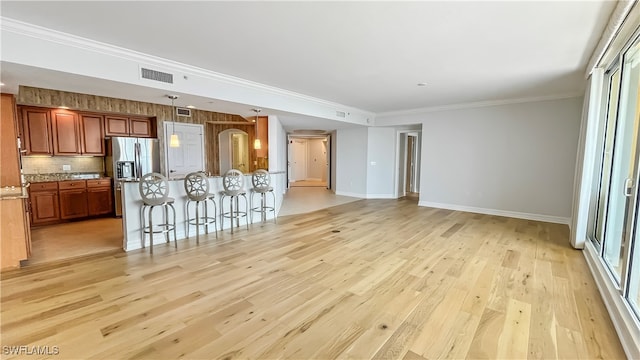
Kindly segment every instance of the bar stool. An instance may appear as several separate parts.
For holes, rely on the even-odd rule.
[[[207,234],[209,233],[209,225],[213,223],[215,227],[216,238],[218,237],[216,216],[217,210],[213,194],[209,192],[210,185],[207,177],[204,172],[193,172],[186,175],[184,182],[184,186],[187,196],[187,200],[185,204],[186,219],[185,226],[186,237],[189,238],[190,225],[196,225],[196,241],[199,245],[199,236],[200,226],[204,226]],[[189,205],[195,202],[195,217],[190,219],[189,210]],[[208,216],[208,203],[213,203],[213,217]],[[200,207],[205,215],[200,217]]]
[[[252,174],[252,180],[253,188],[250,196],[251,212],[251,221],[253,224],[253,212],[261,212],[261,221],[266,223],[266,214],[268,210],[274,212],[274,224],[276,221],[276,210],[275,212],[276,199],[273,187],[271,187],[271,178],[269,173],[265,170],[259,169]],[[253,207],[254,195],[258,194],[261,196],[260,206]],[[272,194],[273,200],[273,206],[267,206],[266,201],[266,194]]]
[[[220,218],[221,222],[221,231],[224,225],[224,217],[230,218],[231,228],[231,232],[233,235],[234,219],[236,222],[236,226],[239,227],[240,217],[244,217],[246,221],[247,231],[249,228],[247,215],[249,207],[246,195],[246,191],[244,188],[244,176],[242,172],[236,169],[229,169],[223,176],[222,182],[224,190],[220,192],[221,196],[220,203],[221,201],[221,209],[224,209],[224,201],[225,197],[229,197],[229,211],[225,212],[221,210]],[[243,197],[245,201],[245,211],[240,211],[239,206],[239,197]],[[234,201],[235,203],[235,211],[234,208]]]
[[[174,243],[177,250],[176,217],[173,198],[168,197],[169,192],[168,181],[166,177],[158,173],[149,173],[143,175],[139,183],[139,190],[142,200],[142,204],[140,208],[141,232],[142,247],[145,248],[145,234],[149,233],[150,241],[150,253],[153,254],[153,233],[161,233],[165,234],[166,242],[169,243],[169,232],[173,231],[174,235]],[[153,222],[153,209],[160,206],[163,210],[163,223],[154,225]],[[168,222],[168,211],[170,208],[173,213],[173,223]],[[148,223],[145,227],[145,212],[147,212],[148,218]]]

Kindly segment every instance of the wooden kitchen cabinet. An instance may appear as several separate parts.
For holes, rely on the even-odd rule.
[[[103,120],[104,116],[93,114],[87,114],[79,113],[80,120],[81,138],[81,150],[82,154],[86,155],[105,156],[105,146],[104,139],[105,135],[104,131]]]
[[[129,126],[130,130],[130,136],[139,137],[155,137],[153,123],[151,119],[147,118],[130,118],[130,122]]]
[[[148,118],[124,117],[120,116],[105,116],[105,135],[108,136],[142,137],[155,137],[155,123],[154,119]]]
[[[129,136],[129,118],[125,117],[111,116],[105,116],[105,136]]]
[[[53,150],[54,155],[81,155],[80,132],[80,126],[78,114],[69,110],[59,109],[55,109],[51,111],[52,136]]]
[[[86,218],[92,216],[107,215],[113,213],[113,201],[111,183],[111,178],[100,178],[102,179],[78,180],[69,180],[57,182],[40,182],[31,184],[29,198],[31,202],[31,222],[34,226],[54,224],[67,220]]]
[[[52,131],[51,126],[50,109],[31,107],[21,107],[21,123],[23,139],[22,140],[26,155],[53,155]]]
[[[0,171],[0,187],[10,186],[21,187],[20,165],[18,143],[18,132],[15,99],[12,94],[0,94],[0,163],[2,167]]]
[[[88,215],[93,216],[111,214],[113,211],[113,201],[111,183],[111,179],[95,179],[93,180],[87,180]]]
[[[86,180],[72,180],[70,181],[60,181],[59,184],[60,212],[60,218],[64,220],[86,217],[89,215],[88,210]]]
[[[60,221],[59,203],[58,186],[58,182],[42,182],[40,183],[32,183],[29,192],[29,198],[31,206],[31,225],[39,225],[55,223]]]

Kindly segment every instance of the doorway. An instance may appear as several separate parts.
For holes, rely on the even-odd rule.
[[[224,174],[231,169],[237,169],[244,173],[249,172],[249,137],[247,133],[238,129],[228,129],[219,133],[218,137],[219,151],[219,174]]]
[[[321,187],[329,189],[331,188],[331,151],[330,135],[316,136],[295,136],[289,135],[288,148],[288,179],[289,187]]]
[[[397,197],[402,197],[406,196],[415,197],[419,197],[420,165],[420,156],[421,140],[419,131],[399,131],[397,141],[397,158],[396,181]]]

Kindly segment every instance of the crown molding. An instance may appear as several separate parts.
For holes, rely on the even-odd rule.
[[[311,102],[349,112],[358,112],[374,119],[375,113],[369,111],[279,88],[233,76],[163,58],[133,50],[93,40],[28,23],[5,17],[0,16],[0,31],[5,32],[10,32],[68,46],[72,46],[77,48],[123,59],[137,62],[141,65],[160,67],[160,70],[173,71],[239,86],[273,94]]]
[[[574,92],[570,93],[557,94],[544,96],[509,99],[485,101],[454,104],[403,110],[379,113],[376,114],[376,119],[399,116],[412,115],[453,110],[477,108],[495,106],[523,103],[557,100],[579,97],[585,95],[581,92]]]

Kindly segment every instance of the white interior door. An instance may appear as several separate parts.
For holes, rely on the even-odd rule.
[[[204,171],[204,154],[203,125],[195,124],[188,124],[176,123],[174,131],[173,123],[165,122],[166,157],[167,161],[168,178],[178,178],[185,177],[189,172]],[[169,144],[170,135],[175,132],[180,141],[180,147],[170,147]]]
[[[307,143],[305,139],[294,139],[292,152],[293,152],[292,171],[292,177],[291,181],[299,181],[307,179]]]

